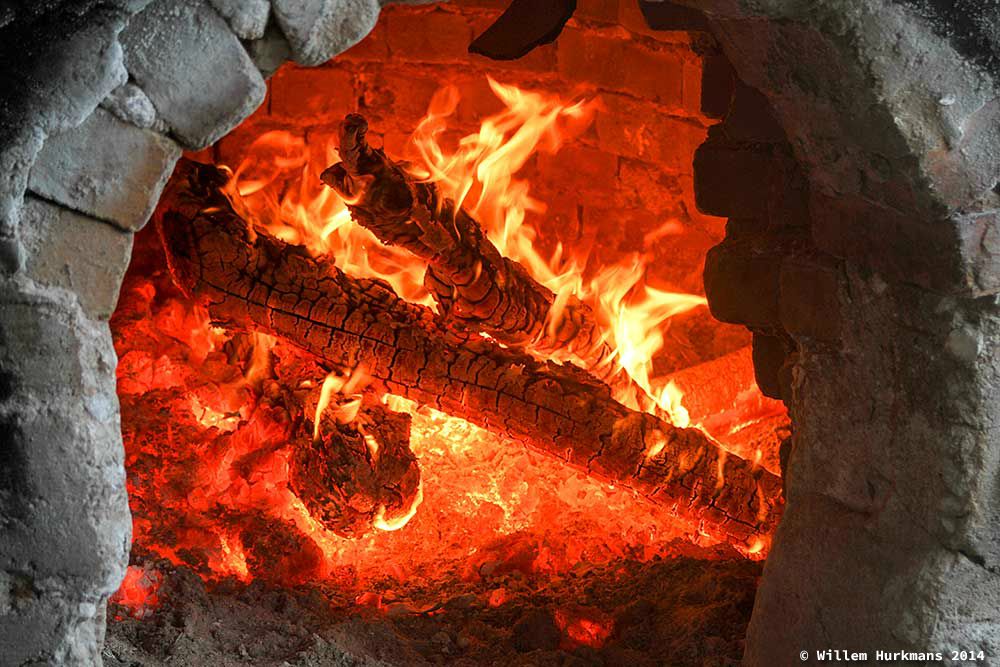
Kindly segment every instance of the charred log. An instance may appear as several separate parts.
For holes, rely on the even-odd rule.
[[[366,407],[347,423],[332,417],[323,417],[314,437],[296,446],[290,465],[290,486],[303,501],[312,515],[334,533],[349,538],[366,534],[375,526],[389,526],[405,517],[420,501],[420,471],[415,457],[410,449],[410,415],[393,412],[377,404]]]
[[[442,196],[434,184],[418,181],[401,166],[367,143],[368,122],[358,114],[350,114],[340,126],[340,162],[323,172],[321,179],[346,199],[353,218],[387,244],[402,246],[428,264],[424,284],[435,298],[447,323],[472,332],[483,331],[507,346],[528,347],[540,352],[562,350],[597,364],[611,353],[604,344],[590,308],[573,297],[563,306],[554,307],[556,295],[533,279],[521,265],[505,257],[487,237],[479,223],[465,210]]]
[[[183,161],[169,186],[157,222],[175,282],[207,305],[214,319],[239,327],[252,327],[276,335],[344,369],[363,365],[384,390],[452,414],[532,448],[551,454],[593,475],[627,486],[691,521],[712,536],[749,547],[773,530],[779,515],[780,479],[745,460],[728,455],[697,430],[676,428],[650,415],[629,410],[613,399],[607,386],[574,367],[545,363],[475,336],[445,327],[429,309],[402,301],[381,281],[349,278],[327,259],[311,257],[303,248],[289,245],[257,231],[237,215],[223,190],[228,176],[213,167]]]

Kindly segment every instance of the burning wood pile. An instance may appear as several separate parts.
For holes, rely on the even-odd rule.
[[[405,171],[365,144],[363,120],[353,116],[345,122],[341,151],[348,161],[331,167],[324,177],[346,197],[356,218],[386,241],[400,243],[431,263],[426,280],[442,308],[439,316],[427,307],[402,301],[385,282],[349,277],[330,261],[267,235],[238,214],[227,188],[228,174],[216,168],[187,161],[180,165],[164,197],[167,205],[156,218],[175,282],[207,305],[213,320],[283,338],[339,369],[365,368],[383,391],[429,405],[612,481],[632,487],[651,500],[687,516],[711,536],[751,548],[770,533],[777,518],[775,501],[780,495],[780,479],[750,462],[728,454],[698,430],[678,428],[654,415],[629,409],[613,399],[608,386],[574,366],[540,362],[529,354],[563,342],[569,349],[582,336],[589,351],[595,347],[592,318],[583,305],[569,302],[561,318],[547,322],[555,300],[517,264],[499,255],[470,215],[437,198],[435,191],[408,178]],[[326,505],[325,496],[343,491],[331,475],[328,487],[315,478],[315,468],[339,466],[308,456],[310,505]],[[350,450],[367,459],[370,447],[339,447],[338,458]],[[338,526],[349,519],[334,511],[324,523]]]
[[[367,121],[348,115],[322,167],[303,169],[301,182],[267,175],[273,164],[299,169],[282,132],[266,133],[253,143],[267,154],[256,166],[250,157],[234,170],[190,160],[181,161],[154,217],[156,238],[142,234],[113,325],[120,358],[119,382],[138,551],[192,567],[206,578],[231,576],[293,584],[370,571],[403,572],[508,567],[560,572],[582,558],[666,554],[680,534],[703,544],[726,543],[745,555],[763,555],[779,516],[781,491],[770,449],[748,445],[735,454],[715,440],[750,424],[772,432],[777,414],[753,388],[746,350],[654,380],[651,358],[664,345],[658,329],[670,318],[705,303],[700,297],[644,288],[644,300],[629,300],[641,290],[642,265],[607,267],[586,285],[574,257],[543,260],[522,215],[533,204],[512,175],[541,140],[557,147],[561,137],[544,135],[561,116],[578,123],[587,105],[563,106],[493,83],[510,112],[482,126],[499,128],[468,156],[448,158],[434,145],[442,110],[428,113],[422,165],[398,162],[368,143]],[[486,185],[468,176],[513,146],[518,152],[489,177],[505,196],[488,198]],[[525,103],[550,126],[526,121]],[[539,535],[574,534],[558,546]],[[534,123],[536,135],[526,141],[522,129]],[[445,550],[456,558],[435,564]]]

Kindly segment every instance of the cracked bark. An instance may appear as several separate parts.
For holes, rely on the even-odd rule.
[[[329,258],[313,258],[301,247],[289,245],[256,230],[236,214],[222,189],[227,176],[213,167],[183,161],[168,187],[155,220],[165,247],[172,276],[181,288],[207,305],[214,319],[234,326],[255,328],[282,338],[343,369],[363,365],[384,391],[400,395],[459,417],[516,442],[557,457],[597,477],[629,487],[693,523],[710,536],[739,545],[749,545],[772,532],[780,514],[780,479],[746,460],[727,454],[697,430],[676,428],[651,415],[630,410],[613,399],[608,386],[575,367],[541,362],[478,336],[445,326],[428,308],[403,301],[382,281],[351,278],[339,270]]]
[[[553,308],[557,296],[532,278],[522,265],[503,256],[485,234],[480,224],[460,206],[457,211],[453,201],[444,198],[433,183],[419,182],[377,148],[372,148],[367,141],[368,122],[359,114],[350,114],[341,125],[339,150],[342,161],[324,171],[320,178],[346,200],[354,220],[374,233],[384,244],[404,247],[429,265],[424,280],[448,325],[474,332],[483,331],[505,345],[529,348],[541,353],[559,350],[573,354],[597,367],[612,354],[605,344],[590,307],[571,296],[565,306]]]

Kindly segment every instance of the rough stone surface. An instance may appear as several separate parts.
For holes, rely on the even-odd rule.
[[[66,206],[131,230],[140,229],[150,217],[164,185],[180,155],[180,149],[174,142],[156,133],[125,124],[103,109],[97,109],[81,126],[48,138],[30,173],[29,184],[30,190]]]
[[[28,171],[46,135],[79,124],[111,90],[125,81],[126,75],[122,62],[122,51],[115,38],[124,25],[126,10],[110,1],[104,7],[82,2],[69,10],[62,7],[34,7],[38,14],[50,12],[42,18],[32,12],[32,3],[28,3],[2,30],[0,37],[0,88],[17,94],[6,94],[0,109],[0,256],[0,271],[10,274],[23,265],[23,250],[17,237],[18,209],[27,184]]]
[[[269,17],[270,7],[268,0],[210,0],[212,5],[228,22],[232,30],[240,39],[253,40],[263,38]]]
[[[779,307],[781,325],[789,334],[808,337],[816,340],[834,343],[839,340],[841,329],[840,278],[839,265],[822,257],[787,259],[781,264]]]
[[[719,0],[694,3],[709,14],[712,28],[743,81],[767,94],[797,156],[809,172],[814,196],[826,201],[856,200],[851,229],[816,236],[820,249],[873,268],[888,280],[909,282],[939,291],[970,296],[996,292],[1000,277],[980,272],[973,277],[962,264],[991,265],[963,242],[963,231],[955,225],[955,214],[980,214],[1000,208],[1000,193],[996,188],[1000,158],[1000,126],[997,121],[999,91],[997,73],[976,66],[961,56],[936,27],[893,1],[824,0],[806,5],[786,0],[766,0],[750,10],[747,5]],[[891,261],[891,254],[905,244],[914,262]],[[895,230],[906,234],[910,241],[888,247]],[[867,230],[864,243],[844,242],[844,237]],[[886,211],[901,222],[887,226],[883,220]]]
[[[123,121],[144,129],[152,128],[156,120],[156,111],[151,101],[139,87],[132,83],[126,83],[114,90],[102,101],[101,106],[111,112],[117,117]]]
[[[67,289],[77,295],[85,313],[92,319],[107,320],[115,308],[120,284],[131,255],[132,234],[118,229],[104,222],[87,217],[31,196],[25,198],[22,210],[22,236],[27,255],[26,272],[29,277],[41,285]]]
[[[266,91],[263,79],[239,41],[221,17],[203,0],[180,3],[163,0],[156,0],[132,19],[121,37],[125,52],[125,63],[129,72],[153,102],[159,115],[170,127],[173,133],[186,149],[200,149],[215,142],[234,127],[263,101]]]
[[[251,60],[261,73],[264,78],[270,78],[283,63],[291,59],[291,48],[287,40],[275,22],[270,22],[267,27],[262,38],[247,43],[246,47]]]
[[[379,0],[272,0],[272,8],[276,19],[290,45],[295,61],[301,65],[315,66],[346,50],[361,40],[374,26],[381,8]]]
[[[864,275],[854,270],[845,279],[850,299],[845,306],[840,353],[808,338],[800,338],[792,405],[795,436],[786,478],[787,508],[766,565],[749,633],[746,665],[790,664],[799,651],[835,646],[850,650],[939,650],[959,644],[995,657],[1000,649],[1000,562],[1000,503],[996,483],[1000,469],[1000,439],[996,411],[1000,401],[1000,310],[994,300],[946,298],[914,288],[890,285],[876,275]]]
[[[801,186],[782,157],[756,200],[746,188],[737,199],[725,187],[724,177],[745,182],[738,159],[723,159],[720,152],[779,148],[780,134],[752,105],[739,110],[736,98],[695,162],[705,170],[699,203],[740,218],[730,221],[724,248],[730,259],[705,272],[740,266],[777,230],[799,237],[795,251],[782,258],[778,284],[779,323],[755,335],[755,371],[762,387],[790,405],[794,429],[786,468],[787,509],[767,562],[750,629],[744,663],[750,667],[799,663],[798,652],[837,647],[848,650],[939,650],[961,644],[994,656],[1000,649],[1000,549],[997,483],[1000,461],[998,273],[998,139],[996,78],[962,58],[922,20],[893,3],[828,0],[807,4],[778,0],[751,3],[682,0],[707,12],[712,29],[741,79],[765,95],[809,181]],[[778,344],[788,332],[795,347],[783,353]],[[774,186],[782,186],[788,196],[777,199]]]
[[[0,439],[3,443],[0,473],[0,653],[4,664],[100,665],[100,647],[104,633],[104,608],[108,596],[117,588],[126,566],[131,524],[127,501],[114,371],[115,357],[107,324],[88,319],[75,295],[59,288],[41,288],[23,278],[0,280]]]

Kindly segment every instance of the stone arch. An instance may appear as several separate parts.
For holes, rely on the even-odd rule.
[[[780,355],[796,430],[788,470],[788,508],[759,595],[749,638],[747,664],[783,664],[800,649],[967,645],[997,651],[997,539],[999,320],[996,297],[1000,284],[997,174],[1000,114],[995,72],[967,58],[909,3],[826,0],[819,2],[694,0],[742,82],[764,95],[808,181],[806,252],[779,255],[770,288],[776,309],[769,335],[793,341]],[[0,341],[0,519],[0,654],[61,664],[92,664],[99,661],[104,601],[123,576],[129,533],[108,317],[130,252],[130,232],[143,225],[181,149],[207,146],[249,114],[264,96],[260,71],[271,72],[289,55],[306,64],[320,63],[364,36],[379,13],[377,0],[362,3],[346,22],[335,2],[302,3],[309,12],[280,11],[294,3],[273,1],[282,30],[265,31],[268,3],[200,2],[169,8],[165,2],[117,0],[113,2],[56,3],[3,18],[6,89],[21,91],[4,101],[0,130]],[[91,164],[106,151],[107,179],[136,196],[119,198],[73,173],[74,165]],[[207,61],[234,74],[228,87],[195,89],[198,65]],[[157,71],[156,48],[189,48],[193,60],[172,72]],[[52,238],[79,252],[79,261],[58,260]],[[831,311],[839,323],[833,336],[823,336]]]

